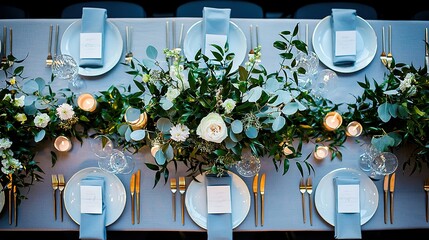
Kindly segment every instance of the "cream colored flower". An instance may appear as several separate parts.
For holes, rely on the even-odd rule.
[[[56,110],[57,112],[57,116],[62,120],[66,120],[71,119],[74,115],[75,113],[72,106],[67,103],[64,103],[59,106],[58,106]]]
[[[217,143],[221,143],[227,136],[227,128],[225,123],[223,119],[219,114],[215,113],[210,113],[205,117],[203,118],[197,128],[197,135],[204,139],[204,140]]]
[[[25,96],[25,95],[20,96],[22,97],[16,98],[14,99],[13,104],[14,106],[18,107],[22,107],[24,106]]]
[[[0,150],[4,150],[10,148],[12,144],[12,142],[7,138],[0,138]]]
[[[182,124],[178,124],[170,128],[171,139],[178,142],[184,142],[189,137],[190,131],[188,127],[186,125]]]
[[[234,100],[230,99],[226,99],[222,104],[222,107],[226,110],[224,111],[228,114],[232,112],[236,105],[236,102]]]
[[[40,114],[38,114],[35,118],[34,120],[35,126],[41,128],[45,128],[48,124],[50,120],[50,118],[48,114],[44,113]]]
[[[23,113],[20,113],[16,114],[14,118],[22,124],[24,124],[27,119],[27,116]]]

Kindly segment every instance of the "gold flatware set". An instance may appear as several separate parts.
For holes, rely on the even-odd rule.
[[[184,212],[185,206],[185,200],[186,184],[185,177],[179,177],[179,192],[181,196],[181,215],[182,225],[186,224],[185,223],[185,210]]]
[[[259,188],[261,205],[261,226],[265,225],[264,224],[264,217],[265,193],[265,189],[266,175],[267,174],[263,173],[260,180],[259,184]],[[254,208],[255,222],[255,226],[258,226],[258,210],[259,212],[258,205],[258,189],[259,173],[254,176],[252,188],[254,197]]]
[[[60,207],[60,218],[62,222],[63,220],[63,194],[65,187],[65,182],[64,175],[62,174],[52,174],[51,177],[53,193],[53,201],[54,215],[54,219],[57,220],[57,189],[60,193],[59,205]]]
[[[12,174],[9,174],[9,182],[7,186],[8,192],[8,202],[9,222],[10,226],[12,223],[12,219],[14,218],[15,226],[17,226],[18,218],[17,219],[18,215],[17,194],[17,190],[16,185],[13,185],[13,183]]]
[[[387,208],[388,202],[388,193],[390,193],[390,223],[393,224],[394,214],[394,201],[395,181],[395,173],[394,173],[390,175],[386,175],[384,178],[383,186],[384,198],[384,223],[387,224],[387,218],[388,206]]]
[[[45,63],[46,61],[46,66],[49,67],[53,64],[53,61],[55,57],[57,54],[59,31],[59,26],[57,23],[55,30],[54,49],[54,53],[52,53],[52,49],[53,33],[53,25],[50,25],[49,29],[48,46],[48,53]]]
[[[312,178],[310,177],[308,177],[306,182],[304,177],[302,177],[299,184],[299,190],[301,194],[302,208],[303,222],[305,225],[306,221],[305,201],[305,194],[308,193],[309,197],[309,207],[310,225],[314,224],[313,223],[313,219],[312,214],[313,216],[312,210],[313,206],[312,191],[313,193]]]
[[[140,188],[141,182],[140,184],[141,175],[141,171],[139,168],[136,172],[131,175],[130,184],[131,205],[131,222],[134,226],[135,222],[136,218],[137,220],[137,224],[141,223],[140,222]]]
[[[426,222],[429,222],[429,178],[426,178],[425,182],[424,180],[424,184],[423,188],[426,194],[426,199],[425,203],[426,209]]]

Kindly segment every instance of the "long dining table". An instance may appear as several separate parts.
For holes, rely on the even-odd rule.
[[[97,159],[91,151],[89,141],[84,140],[82,144],[74,139],[72,150],[65,153],[57,152],[58,158],[56,164],[52,167],[50,151],[55,151],[51,141],[44,141],[39,144],[35,159],[44,171],[44,182],[36,182],[29,190],[24,192],[27,198],[22,200],[19,206],[17,226],[8,224],[8,209],[5,205],[0,214],[0,231],[78,231],[79,225],[64,211],[64,221],[54,220],[52,202],[51,174],[64,174],[66,182],[79,170],[90,167],[97,167]],[[266,173],[265,204],[265,225],[255,226],[253,198],[251,200],[250,208],[243,221],[233,230],[238,232],[251,231],[330,231],[334,229],[319,213],[318,209],[313,205],[313,225],[302,222],[301,195],[299,189],[300,173],[291,159],[291,169],[285,175],[276,170],[270,158],[266,157],[262,159],[261,173]],[[327,93],[329,98],[336,102],[352,103],[355,94],[359,94],[361,90],[357,82],[362,81],[366,78],[381,81],[387,72],[380,60],[382,27],[392,26],[392,52],[396,62],[411,63],[417,67],[424,66],[424,31],[429,25],[428,21],[367,20],[376,35],[375,55],[372,60],[360,70],[347,73],[337,72],[337,78],[333,79]],[[178,209],[176,222],[171,217],[171,196],[170,185],[162,180],[154,187],[155,172],[147,168],[144,163],[155,161],[147,148],[133,156],[136,163],[135,169],[141,169],[141,220],[139,224],[131,224],[130,185],[130,174],[118,174],[117,176],[123,184],[127,194],[125,207],[119,218],[106,228],[107,230],[122,231],[206,231],[191,219],[188,212],[185,212],[185,225],[181,223]],[[186,38],[187,30],[201,18],[146,18],[142,19],[110,18],[108,20],[117,27],[123,40],[123,44],[114,47],[122,50],[120,60],[112,69],[98,76],[82,77],[87,86],[87,91],[95,93],[117,84],[133,84],[133,77],[125,72],[130,68],[123,63],[125,58],[125,26],[132,26],[132,49],[135,59],[146,58],[146,47],[152,44],[159,52],[160,59],[168,38],[170,43],[177,42],[180,37]],[[402,170],[402,164],[408,157],[409,152],[405,149],[397,153],[400,164],[396,174],[394,222],[385,224],[383,214],[383,181],[374,181],[378,194],[378,204],[375,212],[366,223],[362,225],[362,230],[423,229],[429,228],[429,224],[425,219],[425,193],[423,189],[423,182],[429,175],[429,169],[411,174],[409,169]],[[69,26],[79,19],[16,19],[12,20],[0,20],[0,25],[13,30],[13,55],[19,59],[24,59],[24,75],[31,78],[40,77],[49,80],[53,71],[45,65],[48,50],[49,25],[59,26],[59,52],[63,34]],[[247,50],[255,37],[251,41],[249,25],[258,26],[258,41],[262,48],[262,65],[270,72],[277,71],[280,67],[279,51],[273,47],[273,42],[280,39],[279,32],[287,30],[292,31],[297,23],[300,27],[300,38],[305,39],[305,29],[308,25],[308,45],[313,50],[312,33],[321,19],[230,19],[245,33]],[[312,157],[308,160],[314,167],[313,184],[315,193],[318,189],[318,183],[327,173],[340,168],[350,168],[360,172],[359,157],[363,151],[362,145],[353,139],[349,138],[342,149],[343,159],[329,159],[317,160]],[[170,175],[177,178],[186,175],[186,167],[179,164],[177,171],[171,166]],[[307,156],[315,147],[311,142],[303,146],[303,156]],[[252,195],[252,177],[241,177]],[[67,86],[66,81],[56,80],[53,84],[54,89]],[[327,69],[326,65],[320,62],[319,71]],[[166,32],[166,22],[169,22],[170,32]],[[180,202],[179,196],[176,201],[179,210]],[[359,140],[368,141],[363,135]],[[193,179],[187,178],[187,186]],[[308,212],[308,197],[306,205]],[[183,32],[179,31],[183,25]],[[4,87],[4,80],[0,85]]]

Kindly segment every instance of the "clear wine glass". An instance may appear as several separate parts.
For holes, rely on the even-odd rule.
[[[251,154],[247,155],[242,156],[240,161],[235,164],[236,169],[239,174],[244,177],[252,177],[256,175],[260,170],[261,166],[261,163],[259,158]]]
[[[316,76],[318,71],[319,61],[319,59],[316,53],[310,50],[307,54],[303,52],[299,52],[296,57],[297,64],[296,68],[301,68],[305,69],[306,72],[303,74],[298,74],[298,86],[302,89],[308,89],[311,87],[312,83]]]
[[[365,144],[364,147],[364,151],[359,157],[359,165],[361,169],[362,170],[366,172],[371,171],[371,166],[370,166],[372,159],[376,156],[381,153],[374,145],[370,144]]]
[[[60,79],[67,80],[68,82],[69,88],[73,90],[80,90],[85,87],[84,81],[80,78],[78,73],[79,69],[78,65],[73,57],[67,54],[58,54],[54,59],[51,68],[52,68],[52,72],[54,76]]]
[[[91,139],[90,140],[91,151],[99,158],[105,158],[110,157],[112,153],[114,148],[114,144],[113,142],[108,136],[104,135],[98,135]]]
[[[328,85],[332,82],[336,80],[338,78],[337,73],[329,69],[325,69],[317,73],[317,78],[313,82],[311,86],[311,90],[314,96],[318,97],[319,98],[326,98],[329,87]]]
[[[117,149],[113,149],[112,152],[109,157],[105,158],[99,158],[98,163],[99,167],[104,170],[115,174],[128,174],[132,172],[134,168],[135,164],[133,158],[129,155]]]
[[[390,152],[382,152],[378,154],[371,160],[370,164],[371,170],[369,177],[374,180],[378,180],[382,179],[385,175],[387,175],[391,174],[395,172],[398,166],[398,160],[395,154],[394,154]]]

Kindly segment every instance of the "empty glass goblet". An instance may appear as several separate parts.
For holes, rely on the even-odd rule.
[[[109,157],[105,158],[99,158],[98,163],[99,167],[104,170],[115,174],[128,174],[132,172],[134,168],[135,164],[133,158],[129,155],[117,149],[113,149],[112,152]]]
[[[72,56],[65,54],[58,54],[54,59],[51,67],[52,69],[52,73],[53,73],[55,77],[68,81],[69,88],[73,90],[80,90],[85,87],[84,82],[84,81],[80,78],[78,73],[79,69],[78,65]]]
[[[394,154],[390,152],[382,152],[378,154],[370,161],[371,171],[369,177],[374,180],[378,180],[382,179],[385,175],[387,175],[391,174],[395,172],[398,166],[398,160],[395,154]]]
[[[91,139],[90,140],[91,151],[98,157],[101,158],[105,158],[110,157],[113,151],[114,147],[113,141],[107,136],[105,135],[98,135]]]
[[[296,57],[297,64],[296,68],[302,68],[306,71],[302,75],[300,72],[298,75],[298,86],[302,89],[306,89],[310,88],[315,77],[317,75],[319,63],[319,59],[314,51],[309,51],[308,54],[307,54],[303,52],[299,52]]]
[[[371,166],[370,166],[372,159],[376,156],[381,153],[374,145],[370,144],[365,144],[364,147],[364,151],[359,157],[359,165],[361,169],[362,170],[367,172],[371,170]]]
[[[237,162],[235,165],[237,172],[241,175],[245,177],[252,177],[254,176],[260,171],[261,163],[259,158],[251,154],[249,155],[244,155],[241,157],[241,161]]]

